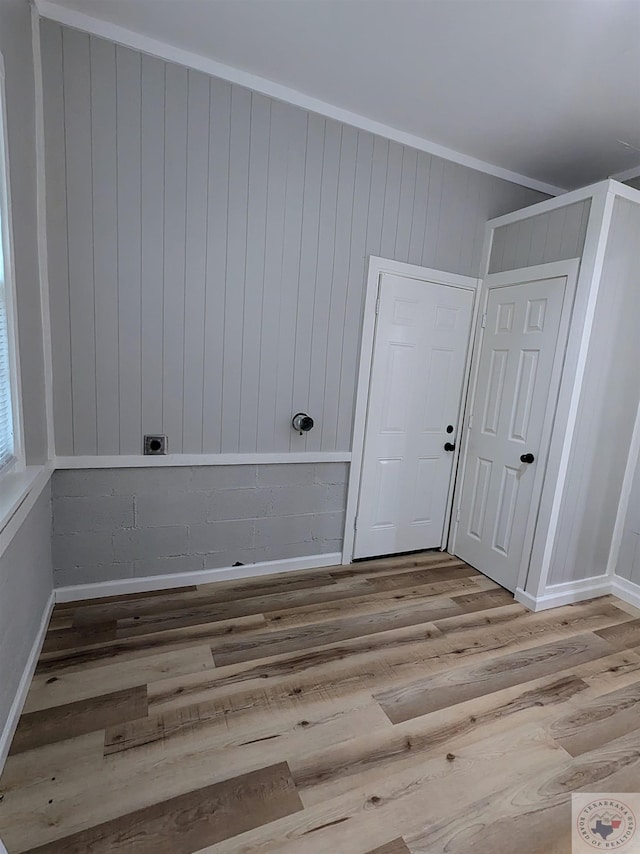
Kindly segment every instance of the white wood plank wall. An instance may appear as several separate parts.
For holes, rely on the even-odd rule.
[[[547,263],[581,257],[585,240],[590,208],[590,199],[576,203],[506,225],[495,230],[492,247],[489,269],[490,273],[502,272]]]
[[[606,571],[618,507],[640,395],[638,368],[640,361],[640,337],[636,331],[640,314],[640,289],[638,285],[638,248],[640,244],[640,205],[619,197],[615,202],[604,260],[584,383],[578,411],[577,425],[569,463],[565,497],[558,526],[552,561],[551,584],[598,575]],[[640,514],[635,489],[625,531],[635,532]],[[624,577],[630,578],[631,567],[624,565],[617,570]],[[625,550],[628,546],[628,535],[624,540]]]
[[[144,433],[167,433],[170,453],[349,451],[367,256],[374,254],[461,274],[478,275],[485,220],[542,200],[541,194],[197,73],[43,20],[42,24],[56,448],[58,455],[138,454]],[[292,414],[308,410],[318,426],[302,438],[289,429]]]

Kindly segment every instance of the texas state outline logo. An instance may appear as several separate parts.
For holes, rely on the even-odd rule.
[[[631,793],[611,794],[597,794],[581,793],[572,795],[573,831],[573,850],[574,854],[584,851],[611,851],[624,850],[628,852],[640,851],[640,837],[637,832],[636,809],[640,795]],[[634,804],[635,810],[631,807],[629,802]]]

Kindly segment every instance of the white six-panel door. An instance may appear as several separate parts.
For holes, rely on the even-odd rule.
[[[560,374],[553,366],[563,355],[566,335],[561,329],[567,277],[557,277],[488,288],[471,422],[468,432],[454,549],[457,555],[511,591],[516,589],[521,565],[528,520],[539,499],[540,480],[535,477],[536,469],[546,458],[547,448],[542,446],[544,425],[550,407],[555,408]],[[533,491],[538,480],[537,494]]]
[[[444,449],[445,443],[456,443],[473,303],[473,291],[385,273],[381,278],[379,305],[375,336],[353,557],[364,557],[439,547],[442,543],[454,454]]]

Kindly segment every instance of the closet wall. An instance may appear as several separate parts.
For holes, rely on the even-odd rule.
[[[640,399],[640,337],[636,329],[640,310],[639,270],[640,261],[640,195],[611,180],[594,186],[562,206],[530,216],[525,209],[518,219],[495,226],[488,270],[498,272],[578,257],[580,266],[561,385],[527,581],[521,589],[526,603],[546,607],[590,595],[616,588],[613,570],[618,548],[616,531],[621,523],[620,512],[627,512],[616,573],[627,579],[640,579],[640,470],[636,474],[628,509],[620,504]]]
[[[638,273],[640,258],[640,205],[623,198],[615,198],[603,263],[583,390],[580,400],[575,437],[570,458],[566,488],[567,498],[563,504],[549,580],[551,584],[599,575],[606,572],[620,497],[640,395],[640,336],[637,331],[640,314],[640,292]]]

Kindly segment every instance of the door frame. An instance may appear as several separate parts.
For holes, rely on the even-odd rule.
[[[563,390],[562,375],[570,340],[571,321],[576,293],[580,259],[576,259],[554,262],[487,275],[482,281],[477,301],[482,310],[477,313],[468,389],[462,421],[460,461],[454,496],[455,516],[451,530],[449,550],[455,554],[463,485],[468,456],[468,423],[473,411],[477,389],[481,350],[484,337],[483,317],[486,311],[490,289],[521,284],[542,279],[566,277],[566,282],[557,341],[564,341],[562,349],[555,352],[551,377],[551,387],[557,387],[555,404],[547,407],[544,419],[532,493],[532,499],[527,518],[522,555],[515,590],[525,588],[536,538],[547,534],[536,530],[538,517],[542,508],[553,501],[552,484],[545,480],[558,407]]]
[[[356,391],[354,422],[352,436],[352,454],[348,480],[342,560],[343,565],[349,565],[353,559],[355,528],[359,501],[365,437],[377,316],[377,306],[382,277],[385,273],[426,282],[465,289],[474,292],[474,300],[461,400],[461,418],[466,397],[471,363],[473,334],[479,302],[476,296],[480,282],[477,278],[455,274],[375,256],[369,256],[368,262],[359,363]],[[454,493],[454,479],[460,447],[459,440],[454,455],[441,548],[445,548],[452,510]]]

